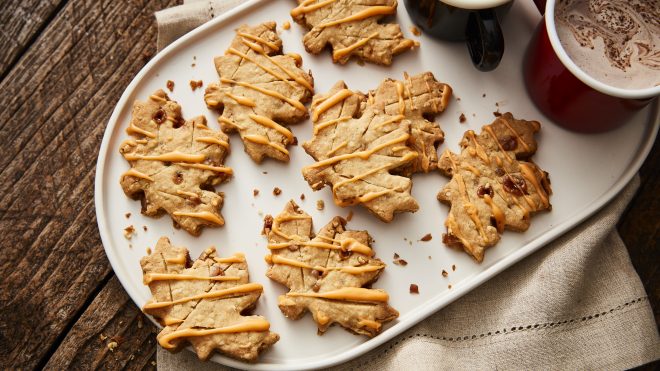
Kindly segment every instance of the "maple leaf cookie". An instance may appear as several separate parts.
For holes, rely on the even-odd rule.
[[[530,215],[536,212],[551,209],[549,197],[552,193],[548,174],[529,159],[537,151],[537,144],[533,135],[540,130],[540,124],[536,121],[517,120],[509,113],[505,113],[483,128],[479,136],[469,129],[460,143],[461,151],[459,155],[447,150],[442,154],[439,164],[439,170],[452,179],[438,194],[439,200],[450,205],[450,211],[445,223],[448,232],[442,237],[445,244],[463,249],[478,262],[483,261],[485,249],[496,244],[505,228],[517,231],[526,231],[530,224]]]
[[[351,0],[298,0],[299,6],[291,10],[291,16],[296,22],[309,30],[303,38],[304,46],[309,53],[318,54],[329,45],[333,48],[332,57],[334,62],[345,64],[353,55],[364,61],[384,65],[391,65],[393,56],[404,52],[413,48],[417,44],[412,40],[404,38],[399,25],[390,23],[378,23],[382,18],[397,14],[397,0],[365,0],[358,2]]]
[[[303,176],[315,191],[331,184],[335,203],[340,206],[361,204],[383,221],[390,222],[396,212],[415,212],[418,208],[418,204],[411,194],[412,182],[409,175],[418,172],[428,172],[436,169],[438,160],[436,149],[445,137],[439,125],[426,119],[445,110],[451,95],[451,88],[447,85],[436,81],[431,72],[411,77],[406,74],[403,82],[389,79],[382,82],[378,88],[367,95],[349,90],[343,82],[339,82],[326,94],[317,94],[312,102],[313,138],[302,146],[317,162],[303,168]]]
[[[174,247],[166,237],[162,237],[151,254],[142,258],[141,263],[144,284],[149,286],[153,297],[143,308],[144,312],[156,318],[163,328],[157,336],[158,343],[168,351],[177,352],[189,342],[201,360],[207,360],[214,351],[244,361],[255,361],[261,352],[279,340],[279,336],[269,331],[270,323],[261,316],[246,316],[242,314],[254,307],[264,288],[260,284],[250,283],[245,258],[241,253],[224,258],[217,257],[215,248],[206,249],[196,261],[191,263],[187,249],[182,247]]]
[[[294,202],[290,201],[279,215],[271,220],[272,224],[265,226],[264,231],[267,235],[270,253],[265,260],[271,265],[267,273],[268,277],[288,287],[291,291],[279,297],[279,307],[286,317],[293,319],[301,318],[307,311],[311,312],[321,334],[325,332],[332,324],[336,323],[353,332],[371,337],[379,333],[383,324],[398,317],[398,312],[388,305],[389,294],[382,290],[363,287],[377,280],[386,266],[382,261],[373,257],[374,253],[370,246],[371,238],[366,231],[346,230],[346,221],[338,216],[334,218],[314,236],[312,229],[312,218],[298,207]]]
[[[175,223],[193,235],[199,235],[203,226],[215,227],[224,225],[224,220],[220,213],[223,202],[223,195],[214,191],[213,187],[229,178],[233,171],[222,164],[229,151],[228,138],[224,133],[209,129],[204,116],[199,116],[190,120],[184,120],[181,116],[181,107],[177,102],[170,100],[165,91],[159,90],[150,96],[147,101],[135,101],[127,133],[135,137],[123,142],[120,147],[120,152],[132,167],[121,176],[120,183],[126,195],[142,201],[142,213],[149,216],[157,216],[165,212],[169,214]]]
[[[298,54],[282,54],[282,42],[276,32],[276,24],[271,21],[252,27],[244,25],[236,30],[237,34],[224,56],[215,57],[215,66],[220,78],[220,82],[210,84],[205,93],[205,102],[209,108],[219,111],[221,115],[218,119],[223,131],[228,133],[236,131],[240,134],[246,152],[257,164],[267,157],[286,162],[290,159],[287,146],[295,142],[294,134],[285,126],[302,121],[308,117],[308,111],[304,104],[310,100],[313,94],[313,80],[311,74],[301,70],[302,60]]]

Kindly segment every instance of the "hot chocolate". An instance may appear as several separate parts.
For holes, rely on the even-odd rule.
[[[608,85],[625,89],[642,89],[660,85],[660,0],[559,0],[556,5],[555,16],[558,36],[565,51],[580,68],[594,78]]]

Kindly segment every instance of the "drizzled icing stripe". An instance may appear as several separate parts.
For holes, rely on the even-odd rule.
[[[165,161],[170,162],[181,161],[186,162],[199,163],[205,160],[205,155],[201,154],[191,154],[183,153],[179,151],[172,151],[164,154],[147,156],[143,155],[133,154],[125,154],[124,156],[126,160],[133,161],[137,160],[158,161]]]
[[[239,277],[229,276],[200,276],[181,274],[154,273],[153,273],[144,275],[144,283],[148,284],[154,281],[162,281],[185,280],[197,280],[220,281],[236,281],[240,279]]]
[[[302,2],[299,6],[293,9],[290,13],[292,17],[296,17],[300,15],[314,11],[324,7],[336,1],[337,0],[328,0],[320,1],[312,5],[316,0],[307,0]]]
[[[352,287],[345,287],[335,290],[318,293],[312,293],[290,292],[286,294],[286,296],[297,297],[306,297],[319,298],[335,300],[362,302],[387,302],[389,299],[389,295],[385,292],[381,290]]]
[[[253,292],[259,292],[263,291],[263,286],[257,283],[249,283],[232,287],[225,289],[207,292],[201,294],[185,297],[171,301],[167,301],[147,303],[144,307],[145,310],[150,309],[154,309],[165,308],[190,301],[206,299],[213,299],[225,297],[238,294]]]
[[[180,212],[178,211],[173,213],[174,216],[180,216],[201,219],[220,225],[224,225],[224,220],[216,215],[212,213],[207,211],[199,212]]]
[[[291,131],[284,127],[280,125],[276,122],[267,117],[253,114],[247,115],[255,122],[261,125],[275,130],[285,136],[288,140],[293,140],[293,135]]]
[[[307,166],[306,168],[314,168],[328,166],[340,161],[356,157],[366,160],[373,154],[391,145],[408,140],[409,134],[406,133],[400,137],[391,140],[376,146],[370,149],[336,156],[329,158]]]
[[[313,87],[307,80],[300,76],[287,69],[274,58],[268,55],[265,51],[260,45],[256,44],[243,40],[243,43],[254,51],[260,54],[271,62],[275,65],[296,82],[309,90],[313,92]],[[267,71],[284,82],[293,87],[295,86],[287,79],[271,70],[272,72]],[[300,56],[296,54],[288,54],[288,56],[294,59],[299,64],[303,62]],[[265,67],[259,66],[263,69]]]
[[[225,78],[221,78],[220,81],[223,83],[233,84],[241,86],[255,90],[267,95],[277,98],[284,101],[288,103],[294,107],[300,110],[307,111],[304,105],[298,101],[289,98],[276,91],[271,90],[263,88],[247,83],[233,80]]]
[[[334,26],[340,24],[344,23],[357,21],[376,16],[383,15],[388,15],[396,13],[396,6],[371,6],[359,12],[344,18],[327,22],[316,26],[321,29]]]
[[[228,326],[211,329],[199,329],[189,328],[172,332],[158,338],[158,341],[161,346],[166,349],[172,349],[176,347],[176,345],[171,343],[174,339],[183,338],[198,337],[218,334],[231,333],[254,332],[263,332],[268,331],[270,327],[270,323],[264,319],[260,318],[253,319],[250,319],[244,322]]]
[[[197,164],[183,163],[177,162],[176,165],[204,170],[214,171],[215,172],[229,174],[233,174],[233,169],[229,167],[221,167],[204,164]]]
[[[279,264],[314,270],[322,272],[331,271],[338,271],[349,274],[358,275],[364,273],[376,271],[384,268],[384,266],[365,265],[357,267],[355,266],[346,266],[332,267],[314,266],[294,259],[290,259],[276,255],[272,255],[268,254],[265,259],[268,264]]]
[[[216,144],[221,146],[225,148],[229,148],[229,143],[225,141],[218,139],[214,137],[198,137],[194,139],[199,142],[210,144]]]
[[[336,250],[341,250],[354,252],[369,256],[373,256],[374,254],[372,249],[368,246],[361,243],[353,238],[347,238],[342,240],[333,240],[331,241],[341,243],[338,245],[317,241],[293,241],[278,243],[270,243],[267,247],[272,250],[276,250],[290,247],[291,246],[302,246]],[[274,233],[275,229],[273,229]]]
[[[288,156],[289,154],[288,150],[280,145],[276,143],[270,141],[266,136],[262,135],[244,135],[243,138],[244,139],[251,142],[258,144],[263,144],[271,147],[284,154]]]
[[[338,60],[348,55],[355,50],[365,45],[372,39],[378,36],[379,34],[378,32],[374,32],[374,33],[365,38],[363,38],[352,44],[344,48],[341,48],[333,51],[333,60],[337,61]]]
[[[122,174],[122,177],[127,176],[131,176],[139,178],[153,182],[154,180],[153,178],[148,175],[138,171],[139,170],[133,169],[131,169]]]
[[[313,122],[318,121],[320,115],[335,105],[343,101],[354,94],[351,90],[347,89],[342,89],[335,93],[331,96],[323,100],[318,106],[314,108],[312,114],[312,118]]]

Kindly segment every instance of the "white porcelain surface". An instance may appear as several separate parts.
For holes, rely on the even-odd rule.
[[[214,361],[241,368],[278,370],[324,367],[351,359],[389,340],[568,230],[602,206],[618,192],[636,172],[652,145],[659,121],[657,107],[650,107],[639,113],[632,122],[615,131],[597,135],[583,135],[565,131],[538,112],[525,93],[521,69],[524,49],[540,17],[531,1],[517,1],[503,24],[506,41],[506,52],[498,70],[487,73],[478,72],[472,66],[464,43],[451,44],[420,36],[421,48],[396,57],[392,67],[362,66],[352,62],[345,66],[333,64],[328,52],[315,57],[306,53],[301,42],[303,30],[293,22],[290,30],[281,32],[285,51],[303,55],[304,68],[313,70],[316,92],[325,92],[339,79],[344,79],[350,88],[364,91],[375,88],[384,77],[401,78],[404,71],[414,74],[429,70],[440,80],[450,84],[456,93],[446,112],[436,118],[446,134],[446,142],[439,148],[457,150],[459,140],[466,129],[476,130],[493,120],[493,110],[512,111],[517,117],[538,120],[544,125],[539,140],[540,148],[534,160],[551,174],[553,211],[533,217],[531,228],[525,233],[506,232],[498,245],[488,250],[484,262],[479,265],[465,254],[446,247],[440,241],[448,208],[436,201],[436,194],[448,180],[438,173],[415,175],[413,193],[422,207],[416,214],[399,214],[391,224],[384,224],[361,208],[342,209],[333,204],[329,188],[314,193],[301,176],[301,168],[314,161],[298,146],[291,147],[291,161],[287,165],[270,161],[257,166],[248,158],[237,135],[231,135],[232,152],[226,164],[236,170],[233,180],[216,188],[227,195],[222,212],[226,219],[225,227],[205,230],[199,238],[173,228],[169,216],[155,219],[140,215],[140,203],[125,197],[119,184],[119,175],[129,168],[118,152],[119,145],[125,138],[133,100],[147,98],[155,89],[164,88],[168,79],[175,81],[174,92],[168,94],[182,105],[184,117],[206,115],[212,128],[217,128],[216,115],[204,106],[202,88],[192,93],[188,80],[201,79],[207,84],[218,79],[213,66],[213,57],[224,53],[238,25],[273,20],[279,24],[291,20],[288,14],[296,2],[278,0],[249,3],[201,27],[174,43],[150,61],[127,88],[119,101],[106,129],[98,159],[95,194],[98,225],[105,249],[116,274],[135,303],[141,307],[150,297],[148,288],[143,285],[139,262],[147,247],[153,247],[160,236],[169,236],[174,244],[187,246],[194,258],[206,247],[215,245],[222,256],[241,251],[246,252],[252,281],[264,284],[264,290],[256,311],[271,320],[271,330],[280,334],[281,340],[255,364],[249,365],[216,355]],[[264,214],[277,214],[289,199],[294,199],[312,216],[317,230],[335,215],[346,216],[351,209],[355,214],[348,226],[353,229],[367,229],[375,239],[374,250],[389,265],[374,287],[386,289],[391,295],[390,304],[400,311],[400,318],[386,326],[381,334],[372,339],[353,335],[339,327],[333,327],[324,336],[318,336],[311,315],[297,321],[286,320],[277,307],[277,298],[286,289],[265,277],[266,240],[260,234]],[[291,127],[301,143],[311,138],[311,121],[306,121]],[[411,25],[404,6],[399,5],[398,18],[405,35],[414,39],[409,30]],[[138,233],[129,242],[121,232],[129,225],[134,225]],[[409,263],[405,268],[390,263],[395,252]],[[420,295],[409,294],[410,283],[419,284]],[[315,206],[318,199],[325,200],[325,210],[317,211]],[[432,233],[433,239],[427,243],[418,240],[427,233]],[[278,198],[271,194],[275,185],[283,190]],[[461,112],[468,118],[465,124],[458,123]],[[440,275],[443,269],[451,273],[446,279]],[[258,197],[253,197],[254,187],[261,191]],[[301,192],[306,195],[305,202],[299,199]]]

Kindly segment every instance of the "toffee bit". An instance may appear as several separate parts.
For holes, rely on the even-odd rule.
[[[454,263],[452,266],[452,271],[455,271],[456,270],[456,266]]]
[[[151,255],[152,251],[150,247],[147,247],[146,250],[147,255]]]
[[[203,81],[201,80],[190,80],[190,86],[193,92],[194,91],[197,89],[202,87],[203,85]]]
[[[351,221],[354,215],[354,214],[352,210],[349,210],[349,212],[347,216],[346,217],[346,221]]]
[[[324,201],[322,200],[317,200],[316,205],[317,210],[323,210],[325,206]]]
[[[442,276],[446,278],[447,276],[448,278],[448,273],[447,271],[443,269],[441,275],[442,273]]]
[[[275,187],[272,192],[274,194],[272,195],[279,196],[282,192],[282,191],[279,187]]]
[[[467,119],[466,118],[465,114],[464,113],[460,113],[462,114],[459,117],[459,122],[461,123],[465,123]]]
[[[303,192],[300,196],[300,200],[304,200],[303,201],[305,200],[305,195]]]
[[[285,30],[289,30],[291,26],[290,22],[289,21],[285,21],[282,25],[282,28]]]
[[[260,191],[259,190],[255,188],[254,190],[253,188],[253,196],[256,197],[258,196]]]
[[[415,26],[411,26],[410,29],[411,33],[414,35],[419,37],[421,35],[421,31]]]
[[[263,228],[261,234],[264,235],[268,235],[268,234],[272,228],[273,222],[274,219],[273,219],[272,215],[268,214],[264,217],[264,221]]]
[[[419,294],[419,288],[417,284],[410,284],[410,286],[409,290],[411,294]]]
[[[133,225],[129,225],[129,226],[125,228],[123,233],[125,238],[129,240],[131,239],[135,232],[135,229]]]
[[[167,80],[166,85],[167,88],[170,92],[174,92],[173,91],[175,84],[172,80]]]
[[[420,241],[427,242],[431,240],[432,240],[432,235],[433,234],[429,233],[425,235],[420,239]]]

